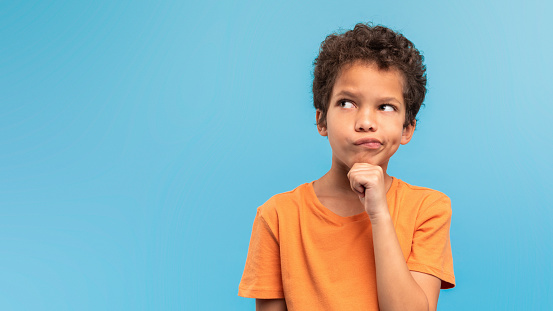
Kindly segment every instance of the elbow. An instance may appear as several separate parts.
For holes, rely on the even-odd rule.
[[[436,311],[435,309],[431,310],[426,295],[418,295],[415,297],[411,296],[411,298],[407,300],[400,301],[396,301],[396,303],[387,305],[383,304],[379,304],[380,306],[380,310],[401,311]]]
[[[431,311],[427,302],[423,301],[417,301],[416,303],[412,303],[404,308],[394,309],[397,310],[401,310],[420,311]]]
[[[437,311],[435,309],[431,310],[430,307],[428,300],[424,292],[416,296],[416,299],[413,299],[406,308],[403,308],[400,310],[424,311]]]
[[[415,310],[424,311],[437,311],[435,310],[430,310],[430,308],[428,300],[425,294],[423,292],[422,295],[419,295],[418,308]]]

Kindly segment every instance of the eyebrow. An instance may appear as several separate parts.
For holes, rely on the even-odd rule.
[[[356,94],[345,90],[343,90],[341,91],[334,96],[340,96],[355,97],[359,97]]]
[[[395,101],[399,103],[401,103],[401,101],[394,97],[385,97],[380,100],[385,101]]]
[[[356,98],[360,97],[356,94],[346,90],[343,90],[341,91],[335,95],[336,97],[340,96],[353,97],[351,98]],[[394,97],[385,97],[378,100],[383,101],[395,101],[399,103],[403,103],[400,100]]]

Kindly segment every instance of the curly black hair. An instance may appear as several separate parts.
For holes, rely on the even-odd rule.
[[[377,65],[380,70],[398,69],[404,77],[404,86],[403,95],[406,106],[406,115],[404,127],[415,124],[417,114],[424,100],[426,92],[426,67],[423,62],[424,58],[411,42],[401,34],[383,26],[359,23],[354,28],[341,34],[335,33],[328,36],[321,44],[318,57],[314,60],[313,99],[314,107],[322,112],[319,120],[317,120],[317,125],[326,126],[326,116],[333,87],[340,70],[346,65],[359,61]]]

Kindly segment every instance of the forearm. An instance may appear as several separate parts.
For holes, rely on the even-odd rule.
[[[424,292],[411,275],[400,247],[391,217],[387,214],[376,219],[371,219],[375,259],[377,286],[378,298],[380,310],[384,311],[395,310],[422,310],[427,311],[429,308],[428,300]]]

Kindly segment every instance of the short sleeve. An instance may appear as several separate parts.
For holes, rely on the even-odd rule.
[[[239,287],[238,295],[243,297],[252,298],[269,299],[284,298],[281,273],[280,258],[280,251],[278,239],[278,234],[274,233],[261,212],[262,206],[258,210],[253,226],[245,268]]]
[[[441,287],[443,289],[453,288],[455,285],[451,247],[450,241],[451,207],[450,199],[443,194],[438,192],[440,194],[427,199],[421,208],[418,215],[412,244],[411,252],[408,258],[407,263],[409,270],[421,272],[435,276],[442,280]]]

